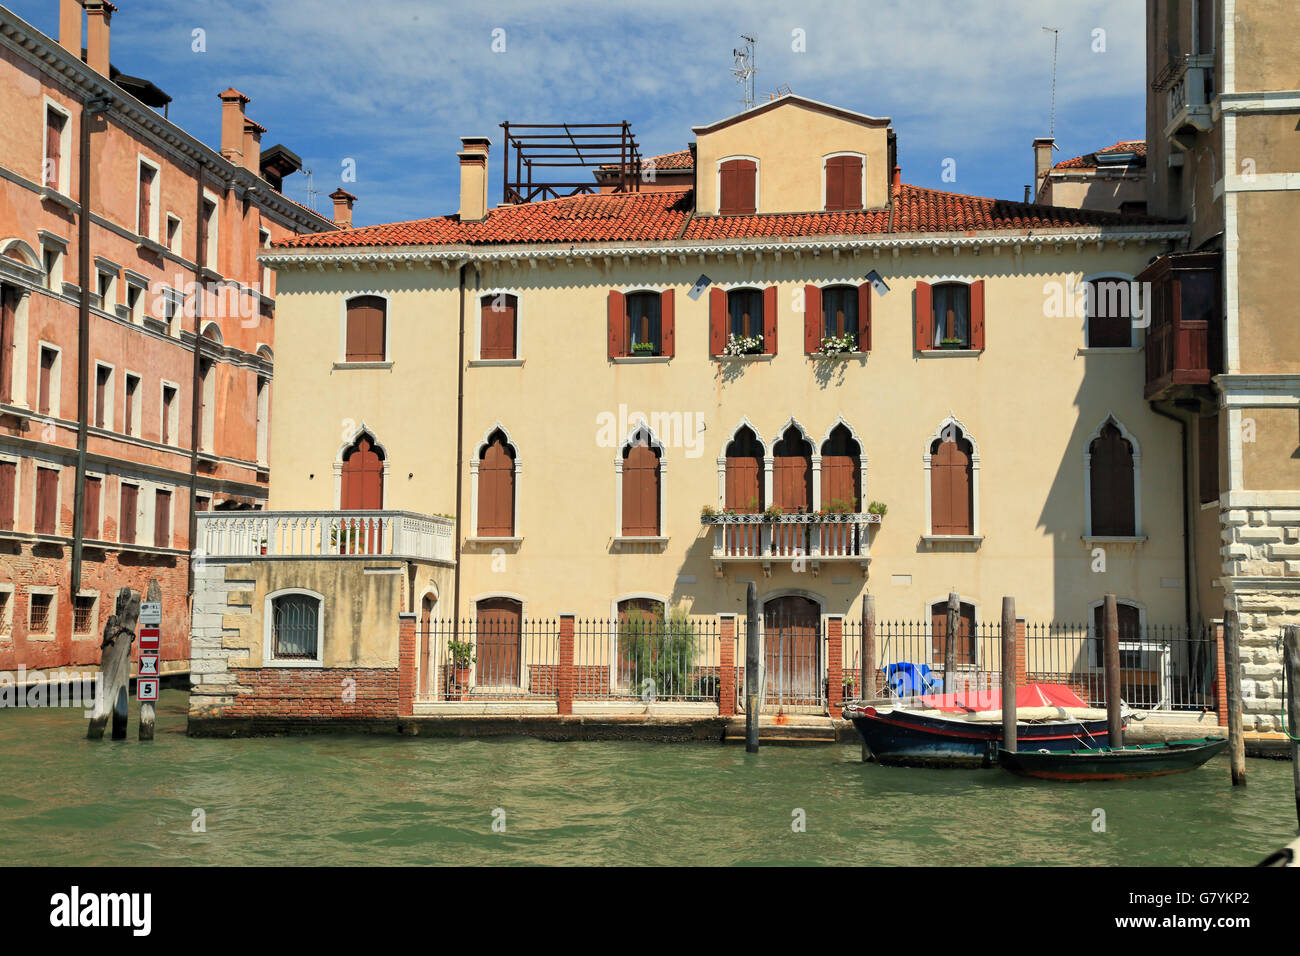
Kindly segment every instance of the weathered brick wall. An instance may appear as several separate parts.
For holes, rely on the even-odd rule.
[[[235,697],[233,703],[222,709],[222,717],[263,717],[278,716],[300,718],[352,719],[396,719],[399,715],[399,669],[325,668],[268,668],[254,669],[232,668],[230,672],[236,683],[247,691]]]
[[[1281,730],[1283,713],[1281,627],[1300,623],[1300,509],[1250,507],[1221,511],[1223,573],[1228,591],[1227,606],[1237,608],[1241,631],[1239,651],[1242,675],[1243,727],[1248,730],[1271,731]]]

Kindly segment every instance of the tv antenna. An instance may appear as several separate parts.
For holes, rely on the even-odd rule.
[[[1059,41],[1059,29],[1050,27],[1042,27],[1043,32],[1053,34],[1053,53],[1051,99],[1049,130],[1049,134],[1054,140],[1055,97],[1057,68],[1057,60]]]
[[[320,191],[314,187],[313,171],[308,168],[303,170],[307,177],[306,192],[308,196],[308,204],[312,211],[316,212],[316,198]]]
[[[755,99],[754,86],[754,76],[756,72],[756,41],[754,37],[741,34],[740,39],[745,42],[742,47],[733,49],[734,64],[731,72],[741,86],[744,95],[741,100],[746,111],[753,108]]]

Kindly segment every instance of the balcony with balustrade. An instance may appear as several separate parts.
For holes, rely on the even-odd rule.
[[[1137,277],[1144,294],[1143,310],[1148,321],[1145,348],[1145,396],[1149,401],[1207,398],[1212,375],[1222,372],[1223,320],[1220,290],[1221,254],[1216,252],[1165,255],[1158,258]]]
[[[801,569],[804,565],[816,576],[823,562],[859,565],[865,578],[870,562],[870,527],[880,525],[881,515],[872,513],[830,513],[750,514],[725,512],[703,513],[701,523],[713,529],[712,558],[716,575],[722,577],[727,563],[760,562],[765,575],[770,575],[775,564],[786,564]]]
[[[1183,148],[1189,149],[1197,134],[1209,131],[1213,125],[1212,103],[1215,93],[1214,56],[1210,54],[1193,54],[1184,56],[1172,62],[1158,82],[1165,92],[1166,122],[1163,134]]]
[[[243,511],[239,512],[205,512],[198,514],[198,545],[204,559],[318,559],[327,561],[387,559],[423,561],[450,565],[454,562],[453,518],[402,511]]]

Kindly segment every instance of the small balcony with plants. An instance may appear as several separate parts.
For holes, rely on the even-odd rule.
[[[728,562],[760,561],[765,574],[770,574],[775,563],[789,564],[802,571],[805,566],[817,575],[822,562],[858,563],[865,577],[870,560],[870,527],[880,525],[888,507],[882,502],[872,500],[865,511],[858,511],[852,501],[828,501],[824,507],[811,511],[787,511],[775,504],[760,512],[708,506],[701,509],[701,525],[712,528],[712,556],[716,574],[721,577]]]

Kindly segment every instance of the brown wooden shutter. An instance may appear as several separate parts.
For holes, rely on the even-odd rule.
[[[1097,536],[1132,536],[1136,533],[1134,489],[1134,467],[1131,447],[1114,424],[1108,422],[1090,448],[1090,501],[1092,517],[1092,535]]]
[[[821,291],[819,287],[812,285],[805,286],[804,315],[805,354],[813,354],[819,351],[822,338],[822,329],[823,323]]]
[[[915,346],[917,351],[924,351],[933,348],[933,313],[932,290],[930,284],[918,281],[915,294],[915,323],[916,341]]]
[[[857,156],[840,157],[844,168],[843,210],[858,210],[863,207],[862,192],[862,158]]]
[[[984,350],[985,346],[985,280],[977,280],[970,285],[970,312],[971,334],[971,347],[975,350]]]
[[[858,340],[857,347],[859,351],[866,352],[872,351],[872,313],[873,287],[871,282],[866,282],[858,285]]]
[[[135,543],[137,531],[138,487],[134,485],[122,483],[121,487],[119,517],[119,541],[123,543]]]
[[[46,150],[48,166],[45,171],[44,185],[57,189],[59,185],[59,172],[61,164],[61,135],[64,119],[60,114],[53,110],[47,108],[46,121]]]
[[[750,160],[736,159],[722,163],[720,171],[720,184],[719,213],[724,215],[753,214],[756,210],[756,164]]]
[[[58,534],[58,507],[59,471],[53,469],[37,468],[36,473],[37,478],[35,502],[35,533],[53,535]]]
[[[714,356],[721,355],[724,351],[727,340],[727,321],[728,315],[726,294],[724,290],[715,287],[710,290],[709,297],[709,332],[710,354]]]
[[[522,629],[522,607],[519,602],[504,598],[479,600],[476,606],[477,613],[475,659],[476,683],[485,686],[520,686],[520,649]]]
[[[763,349],[765,354],[777,355],[777,286],[767,286],[763,292],[763,332],[764,338]]]
[[[16,486],[16,464],[12,462],[0,462],[0,529],[7,530],[12,530],[14,526],[15,496]]]
[[[844,185],[845,171],[841,161],[842,157],[832,157],[826,161],[825,173],[826,177],[825,190],[826,194],[825,209],[829,211],[845,209]]]
[[[611,290],[608,294],[608,358],[622,357],[627,355],[628,344],[627,321],[625,295],[619,291]]]
[[[95,413],[94,422],[95,426],[101,428],[105,427],[105,416],[107,397],[107,390],[109,374],[108,370],[102,367],[97,367],[96,371],[95,392]]]
[[[13,403],[13,375],[16,311],[16,293],[11,287],[0,285],[0,402]]]
[[[85,479],[83,501],[83,537],[97,540],[100,536],[99,528],[100,518],[101,487],[102,483],[100,478],[88,476]]]
[[[622,474],[623,526],[623,536],[659,536],[659,458],[651,447],[643,445],[635,445],[629,449],[624,461]]]
[[[860,497],[858,478],[858,462],[853,456],[837,455],[829,455],[823,452],[821,463],[822,486],[821,491],[822,500],[820,504],[824,507],[833,501],[852,502],[855,508],[858,506]]]
[[[57,353],[50,349],[41,349],[38,388],[38,401],[37,410],[39,414],[50,414],[51,406],[52,372]]]
[[[485,450],[479,469],[478,502],[478,525],[477,534],[481,537],[511,537],[514,533],[514,460],[503,439],[497,437]]]
[[[151,187],[154,173],[151,168],[141,164],[139,170],[139,179],[138,234],[144,236],[149,236],[149,226],[151,222]]]
[[[963,601],[959,606],[958,629],[954,651],[954,661],[959,664],[975,664],[975,629],[974,606]],[[933,655],[932,664],[942,666],[944,662],[947,639],[947,601],[934,603],[931,607],[932,639]]]
[[[483,297],[481,301],[481,327],[480,359],[517,359],[517,299],[514,295],[492,294]]]
[[[170,491],[158,490],[155,496],[155,515],[154,546],[162,548],[170,547],[171,511],[172,495]]]
[[[345,359],[350,362],[385,362],[386,304],[382,298],[375,296],[363,296],[350,299],[347,305]]]
[[[661,354],[672,358],[675,354],[675,305],[674,290],[668,289],[660,292],[660,324]]]
[[[931,530],[934,535],[969,535],[973,533],[971,486],[971,467],[969,455],[963,447],[964,442],[946,442],[939,442],[931,458],[931,495],[932,507]]]

